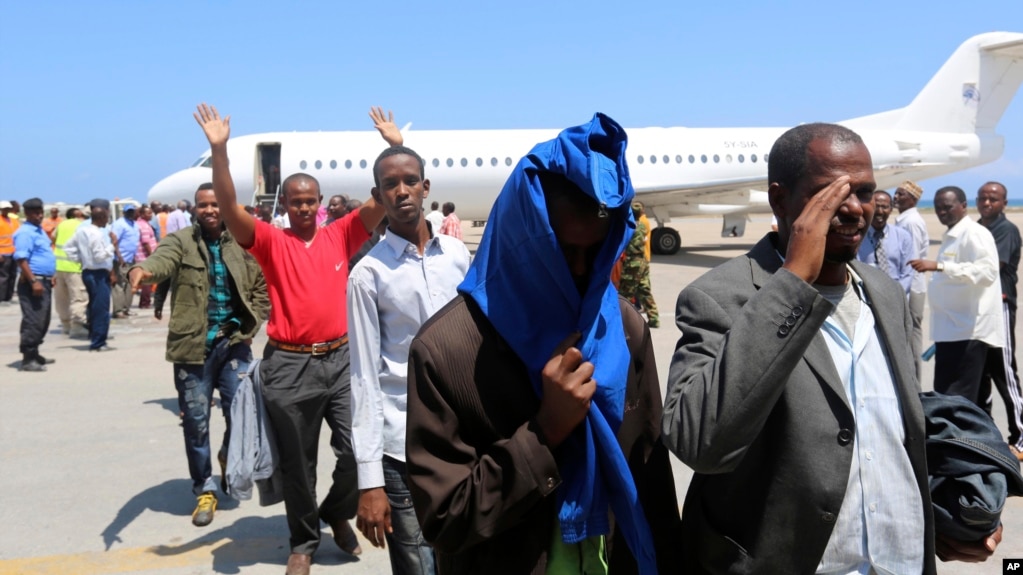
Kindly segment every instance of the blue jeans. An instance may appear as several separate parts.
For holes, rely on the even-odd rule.
[[[384,456],[383,463],[385,490],[391,509],[391,522],[393,533],[385,534],[393,575],[434,575],[436,571],[434,553],[423,537],[406,481],[406,463]]]
[[[89,298],[87,310],[87,320],[90,337],[90,349],[97,349],[106,345],[110,322],[111,291],[109,270],[89,270],[83,269],[82,276]]]
[[[230,416],[231,405],[240,382],[252,360],[252,353],[249,345],[242,343],[229,346],[229,338],[222,338],[215,341],[212,348],[208,353],[204,365],[174,364],[174,373],[180,411],[184,413],[183,429],[190,476],[193,482],[193,491],[196,495],[216,490],[216,483],[212,478],[211,454],[209,436],[210,406],[214,388],[219,390],[222,410],[226,421],[226,428],[219,452],[225,459],[229,445],[231,421]]]

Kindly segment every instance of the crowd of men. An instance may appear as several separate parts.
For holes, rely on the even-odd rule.
[[[92,351],[107,351],[109,321],[133,314],[131,297],[141,286],[156,285],[155,314],[171,299],[166,358],[172,363],[196,505],[191,522],[208,526],[226,487],[233,399],[246,372],[255,382],[272,431],[290,537],[286,574],[308,575],[324,521],[343,552],[362,553],[355,527],[372,545],[387,548],[394,573],[935,573],[935,560],[984,561],[1003,539],[997,512],[988,524],[968,516],[965,529],[932,510],[944,500],[931,495],[925,419],[931,412],[919,394],[922,298],[930,300],[936,391],[965,398],[990,414],[993,385],[1010,411],[1008,445],[986,419],[969,437],[995,454],[1008,479],[981,487],[1004,500],[1019,474],[1000,453],[1021,458],[1021,406],[1013,343],[1020,232],[1003,214],[1008,190],[994,181],[978,189],[979,223],[969,218],[964,190],[949,185],[934,193],[935,213],[947,229],[936,260],[927,259],[929,239],[916,206],[924,190],[907,181],[891,196],[876,187],[870,155],[859,135],[839,125],[806,123],[781,135],[770,151],[768,197],[778,225],[748,252],[713,269],[680,291],[675,317],[681,333],[662,400],[650,331],[660,320],[649,289],[648,229],[625,166],[626,132],[604,114],[538,145],[517,164],[496,201],[477,252],[470,258],[452,203],[424,205],[431,191],[423,160],[378,108],[370,114],[387,145],[375,160],[370,197],[360,203],[338,194],[324,202],[318,180],[301,172],[283,179],[281,214],[239,205],[226,156],[231,120],[203,103],[194,116],[211,146],[212,180],[172,211],[156,206],[130,207],[112,224],[107,200],[45,219],[42,200],[26,200],[20,229],[9,223],[10,203],[0,203],[0,251],[20,269],[22,371],[44,371],[49,360],[39,353],[49,322],[51,285],[65,334],[87,334]],[[320,502],[316,490],[317,443],[324,420],[332,431],[333,482]],[[214,482],[208,422],[215,389],[229,425],[218,452],[222,482]],[[696,472],[679,513],[669,451]],[[250,346],[265,320],[268,341],[258,361]],[[2,271],[0,288],[15,284],[16,271]],[[611,277],[623,260],[618,287]]]

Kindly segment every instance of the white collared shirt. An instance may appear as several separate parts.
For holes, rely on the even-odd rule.
[[[834,316],[828,318],[821,328],[855,419],[853,455],[843,503],[817,572],[836,575],[875,572],[882,575],[899,575],[923,572],[925,529],[922,500],[913,469],[904,445],[905,431],[899,398],[890,366],[876,329],[874,315],[866,299],[861,280],[851,269],[850,288],[856,295],[846,293],[845,298],[858,298],[859,312],[851,340]]]
[[[993,347],[1006,347],[997,247],[991,234],[985,227],[965,216],[943,234],[937,259],[945,268],[940,272],[932,272],[928,295],[931,311],[931,338],[937,342],[979,340]]]
[[[110,238],[110,227],[96,227],[91,221],[86,221],[78,226],[71,239],[64,244],[64,252],[71,261],[81,263],[83,270],[111,270],[113,265],[115,249]]]
[[[388,230],[383,237],[352,270],[349,279],[347,297],[351,357],[352,441],[358,469],[358,485],[361,490],[384,486],[382,459],[385,455],[404,462],[407,401],[407,371],[410,344],[424,322],[457,295],[457,287],[463,280],[469,267],[470,255],[464,243],[455,238],[435,233],[420,256],[416,246]]]

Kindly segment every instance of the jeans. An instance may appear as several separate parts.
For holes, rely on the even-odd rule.
[[[423,537],[413,505],[406,479],[406,463],[385,456],[382,461],[384,474],[385,490],[391,509],[391,524],[394,532],[385,534],[390,558],[392,573],[396,575],[434,575],[436,571],[434,553]]]
[[[175,384],[178,394],[179,410],[184,413],[183,426],[186,455],[195,495],[216,490],[216,482],[213,481],[209,435],[210,407],[213,390],[218,388],[226,426],[219,454],[226,460],[229,445],[231,421],[230,417],[231,405],[240,382],[252,360],[251,347],[244,343],[229,345],[229,338],[222,338],[215,341],[203,365],[184,364],[174,363]]]
[[[82,278],[88,292],[89,300],[87,311],[87,319],[90,336],[90,349],[97,349],[106,345],[110,322],[111,289],[110,282],[110,271],[101,269],[95,270],[83,270]]]

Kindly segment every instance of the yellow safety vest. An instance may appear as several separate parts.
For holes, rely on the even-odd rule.
[[[56,270],[59,272],[66,272],[81,273],[82,269],[81,264],[71,261],[67,256],[63,248],[67,241],[71,239],[78,227],[83,221],[76,218],[70,218],[60,223],[57,227],[54,242],[54,253],[56,257]]]

